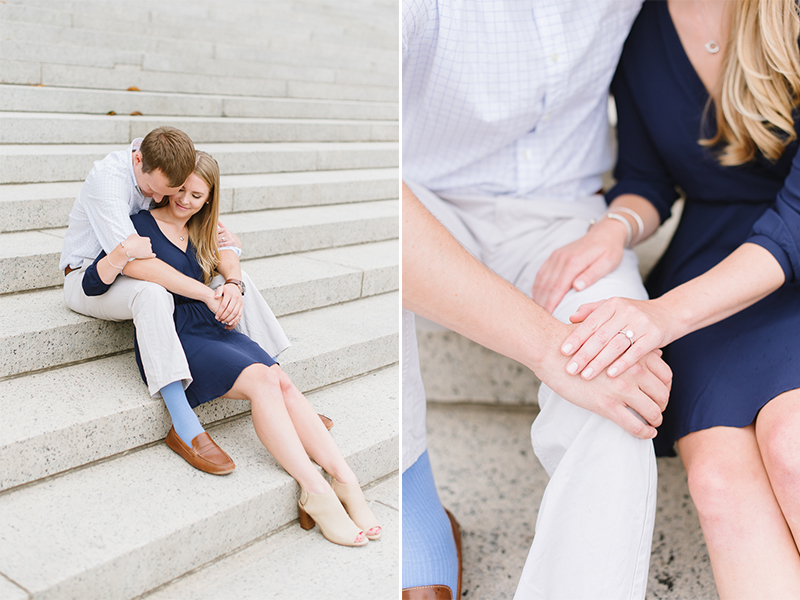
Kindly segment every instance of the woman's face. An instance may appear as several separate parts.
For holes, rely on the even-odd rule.
[[[181,187],[178,192],[170,196],[169,206],[172,213],[177,217],[181,219],[187,219],[200,211],[209,197],[209,187],[203,180],[194,173],[192,173]]]

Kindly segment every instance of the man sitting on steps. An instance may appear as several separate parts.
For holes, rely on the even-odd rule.
[[[170,127],[159,127],[142,139],[135,139],[129,148],[112,153],[95,163],[79,193],[70,215],[59,265],[65,272],[64,294],[67,306],[78,313],[102,319],[116,321],[133,319],[150,394],[162,396],[171,416],[174,429],[167,438],[168,445],[197,469],[214,474],[228,474],[236,467],[229,456],[206,433],[187,401],[184,391],[192,379],[184,353],[177,336],[173,319],[173,293],[203,301],[219,320],[231,328],[235,327],[256,341],[273,357],[288,348],[289,342],[266,302],[238,264],[241,245],[237,237],[220,225],[219,237],[220,251],[219,275],[209,287],[178,272],[152,255],[149,239],[136,235],[130,216],[177,192],[195,168],[196,156],[193,142],[183,131]],[[92,297],[85,295],[82,285],[84,267],[90,266],[102,249],[122,272],[106,294]],[[329,429],[333,424],[323,416]]]

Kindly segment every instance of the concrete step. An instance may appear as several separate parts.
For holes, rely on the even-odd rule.
[[[237,234],[242,242],[245,258],[257,258],[396,238],[399,224],[397,201],[385,200],[381,201],[368,201],[343,205],[315,206],[261,211],[226,215],[223,220],[227,227]],[[5,275],[0,282],[0,294],[62,285],[63,275],[58,266],[65,228],[4,233],[0,237],[0,269]]]
[[[232,175],[308,171],[322,171],[346,169],[372,169],[399,166],[399,145],[395,142],[353,142],[349,143],[266,143],[232,144],[198,144],[198,149],[207,151],[216,158],[220,166],[223,187],[234,188],[225,176]],[[0,145],[0,184],[18,184],[84,181],[95,160],[100,160],[108,154],[125,147],[118,145]],[[0,187],[0,197],[19,195],[3,189],[13,189]]]
[[[217,59],[204,56],[181,56],[124,50],[60,45],[38,40],[33,42],[12,39],[0,41],[0,52],[6,60],[20,60],[42,64],[110,68],[120,65],[140,67],[143,72],[159,72],[216,76],[229,76],[268,80],[300,81],[398,87],[398,74],[396,69],[375,70],[363,70],[323,67],[308,60],[309,64],[282,64],[275,62],[253,62],[231,59]]]
[[[0,296],[0,314],[8,315],[0,329],[0,344],[5,350],[0,356],[0,378],[93,358],[131,349],[133,345],[132,322],[113,322],[97,320],[71,311],[64,305],[62,288],[45,290]],[[245,262],[244,267],[277,315],[325,306],[398,289],[396,241],[376,245],[328,250],[308,254]]]
[[[220,209],[222,214],[271,208],[368,201],[398,197],[398,169],[355,169],[346,170],[269,174],[239,175],[225,175],[221,181]],[[0,185],[0,232],[16,232],[64,226],[68,224],[69,215],[82,184],[82,181],[60,183]],[[242,170],[255,169],[258,156],[233,157],[233,166]],[[280,154],[272,164],[276,167],[291,168],[291,161]],[[297,165],[301,167],[304,161],[311,163],[314,157],[299,151]],[[344,156],[326,156],[322,164],[343,160]],[[77,164],[65,156],[65,164],[71,163],[78,169]],[[368,152],[360,158],[371,159]],[[387,152],[386,159],[397,154]]]
[[[354,5],[347,14],[330,11],[327,6],[306,5],[302,12],[289,5],[285,11],[271,6],[249,10],[238,2],[233,5],[198,7],[195,14],[189,15],[178,4],[174,10],[153,2],[137,11],[120,4],[78,2],[71,5],[54,5],[60,10],[47,13],[41,8],[26,15],[24,8],[12,4],[0,12],[0,18],[7,23],[3,37],[24,42],[47,40],[54,43],[108,49],[163,51],[188,55],[207,51],[217,39],[241,46],[254,46],[264,50],[289,45],[297,47],[300,54],[309,54],[308,46],[321,46],[345,52],[373,48],[396,58],[397,28],[397,11],[390,6],[369,15]]]
[[[391,475],[365,491],[365,495],[382,527],[383,535],[380,541],[356,552],[339,546],[333,548],[314,530],[306,532],[296,525],[269,536],[230,556],[222,558],[143,596],[141,600],[174,600],[178,598],[191,598],[195,600],[220,600],[226,598],[241,600],[262,600],[266,598],[346,598],[354,600],[368,600],[397,597],[400,584],[398,575],[400,559],[397,532],[399,532],[399,475]]]
[[[188,466],[161,442],[36,484],[10,490],[0,495],[0,573],[38,599],[125,599],[135,597],[280,528],[297,518],[297,485],[263,448],[253,431],[248,415],[211,428],[210,434],[237,462],[237,471],[225,477],[213,477]],[[392,367],[314,393],[308,397],[318,411],[334,415],[337,423],[331,434],[363,485],[397,471],[399,435],[397,417],[399,369]]]
[[[379,102],[398,102],[398,86],[387,87],[344,83],[324,83],[284,80],[270,80],[242,77],[144,71],[137,65],[116,65],[111,68],[74,65],[62,65],[29,61],[2,59],[0,63],[0,83],[120,90],[126,90],[133,86],[149,92],[175,92],[195,94],[226,94],[252,96],[364,101]]]
[[[0,144],[129,144],[131,140],[145,135],[154,128],[164,125],[174,126],[186,132],[195,143],[292,142],[341,142],[398,141],[398,127],[396,122],[372,121],[304,119],[234,118],[133,116],[100,116],[77,114],[8,112],[0,112]]]
[[[390,102],[365,102],[326,100],[312,100],[221,95],[138,92],[62,87],[45,87],[25,85],[0,85],[0,104],[6,111],[108,114],[110,110],[124,116],[136,111],[146,115],[166,115],[224,117],[304,118],[319,119],[363,119],[397,121],[399,113],[398,101]]]
[[[132,352],[0,381],[0,404],[6,416],[0,424],[0,461],[4,466],[0,476],[1,491],[163,439],[170,427],[169,416],[161,400],[151,398],[140,377]],[[300,390],[306,392],[396,363],[399,341],[396,315],[399,301],[398,293],[388,293],[283,317],[280,321],[293,345],[278,360]],[[225,401],[202,405],[197,411],[202,423],[209,424],[250,410],[247,401]],[[132,327],[127,327],[128,346],[132,345]]]

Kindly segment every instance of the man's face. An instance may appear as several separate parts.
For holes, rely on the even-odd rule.
[[[133,165],[135,178],[140,189],[143,194],[148,197],[153,198],[156,202],[160,202],[164,196],[169,196],[179,191],[181,186],[175,187],[170,187],[169,182],[167,178],[162,171],[156,169],[148,173],[142,172],[142,160],[141,153],[137,151],[133,155]]]

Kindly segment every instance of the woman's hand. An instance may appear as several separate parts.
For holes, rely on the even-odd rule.
[[[553,252],[540,269],[535,279],[532,291],[532,299],[551,314],[570,289],[581,291],[616,269],[622,260],[627,233],[623,223],[608,219],[601,219],[581,238]]]
[[[152,251],[151,243],[149,238],[140,236],[134,233],[130,235],[120,244],[128,258],[135,258],[140,259],[153,258],[157,256]]]
[[[570,318],[571,322],[580,324],[566,339],[561,348],[562,354],[574,357],[567,364],[567,371],[571,374],[581,373],[583,378],[589,380],[597,376],[602,370],[611,365],[607,372],[609,377],[619,376],[649,352],[663,347],[675,339],[670,328],[671,319],[668,311],[664,309],[658,300],[641,301],[621,298],[612,298],[606,301],[583,305]]]
[[[237,326],[241,319],[243,312],[243,300],[239,286],[234,284],[224,284],[215,289],[215,298],[219,300],[218,307],[216,311],[216,319],[225,324],[227,330],[232,330]]]

